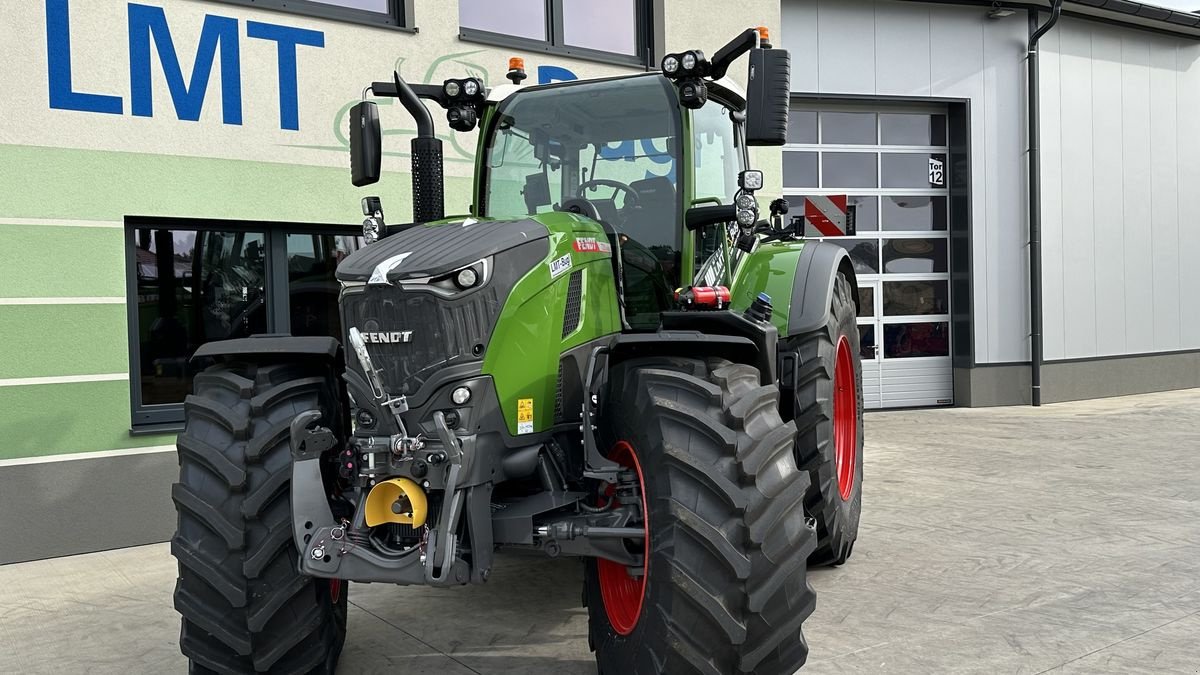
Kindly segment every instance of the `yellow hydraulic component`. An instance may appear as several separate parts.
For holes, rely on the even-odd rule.
[[[428,508],[427,496],[419,485],[409,478],[395,478],[377,484],[368,495],[365,507],[365,524],[370,527],[386,523],[396,523],[419,527],[425,524]]]

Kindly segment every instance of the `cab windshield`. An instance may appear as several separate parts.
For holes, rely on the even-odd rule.
[[[626,316],[632,327],[656,327],[659,312],[669,307],[671,290],[678,286],[681,244],[680,207],[677,187],[680,115],[675,93],[669,82],[657,75],[531,88],[515,94],[500,105],[487,142],[482,214],[497,218],[526,216],[555,210],[576,212],[600,221],[622,261]]]

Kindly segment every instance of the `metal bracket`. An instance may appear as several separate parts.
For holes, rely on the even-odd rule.
[[[584,384],[585,398],[582,406],[580,431],[582,435],[585,454],[585,477],[602,480],[608,483],[617,483],[617,474],[624,468],[603,456],[598,447],[595,435],[594,415],[599,412],[600,388],[606,378],[597,378],[597,366],[602,356],[606,367],[609,347],[602,345],[594,348],[588,357],[586,379]]]

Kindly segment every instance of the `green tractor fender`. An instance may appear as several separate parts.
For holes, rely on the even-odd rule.
[[[858,307],[857,280],[851,259],[845,249],[832,243],[813,241],[805,244],[797,262],[793,283],[786,332],[780,331],[787,336],[799,335],[816,329],[825,324],[828,319],[837,276],[841,272],[851,285],[857,311],[862,309]]]

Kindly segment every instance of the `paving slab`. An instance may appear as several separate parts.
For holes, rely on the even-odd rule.
[[[812,653],[803,673],[1065,673],[1200,673],[1200,390],[1191,390],[1030,408],[893,411],[868,414],[863,520],[854,556],[844,567],[811,571],[819,606],[804,628]],[[488,586],[439,589],[354,584],[350,592],[349,634],[339,673],[523,674],[595,673],[581,600],[582,569],[579,561],[501,556]],[[177,647],[179,623],[170,603],[176,568],[165,544],[0,567],[0,673],[163,673],[187,671]]]

